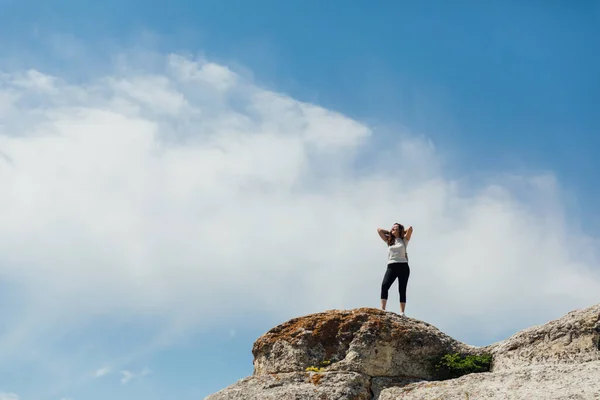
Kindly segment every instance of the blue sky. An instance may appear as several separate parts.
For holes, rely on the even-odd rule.
[[[594,1],[498,2],[350,2],[204,1],[142,2],[0,1],[0,157],[1,184],[8,189],[1,210],[0,284],[7,309],[2,311],[0,392],[20,399],[201,398],[252,373],[251,343],[272,326],[295,316],[326,309],[376,305],[383,253],[374,228],[402,219],[415,226],[412,314],[469,343],[483,345],[595,301],[599,285],[600,191],[597,182],[600,115],[600,5]],[[342,227],[332,242],[315,239]],[[439,305],[453,297],[450,311]]]
[[[311,101],[365,119],[373,119],[382,123],[401,124],[416,132],[426,134],[458,154],[461,166],[483,170],[531,168],[554,170],[568,187],[577,191],[586,213],[593,212],[593,205],[600,200],[600,189],[590,181],[596,172],[595,153],[600,144],[597,135],[600,84],[596,72],[600,67],[600,57],[595,50],[598,45],[598,3],[591,1],[572,3],[563,1],[482,3],[468,0],[457,6],[443,1],[409,2],[384,2],[375,7],[363,2],[279,2],[275,1],[243,2],[106,2],[94,5],[72,1],[3,1],[2,27],[3,47],[24,53],[22,65],[42,58],[50,71],[59,73],[70,67],[44,43],[49,34],[76,38],[90,54],[102,60],[104,52],[114,47],[147,45],[162,51],[203,52],[216,61],[239,64],[249,69],[259,81],[302,100]],[[75,63],[73,74],[85,74],[89,64],[77,71]],[[597,219],[587,227],[593,229]]]

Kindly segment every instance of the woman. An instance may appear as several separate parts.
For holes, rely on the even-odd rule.
[[[398,278],[400,299],[400,315],[404,316],[406,301],[406,290],[410,272],[406,249],[412,235],[413,229],[411,225],[406,232],[403,225],[395,223],[390,231],[379,228],[377,229],[379,236],[388,244],[388,260],[387,269],[382,282],[381,289],[381,307],[385,311],[387,302],[389,290],[394,281]]]

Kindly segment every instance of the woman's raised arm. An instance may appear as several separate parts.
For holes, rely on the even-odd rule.
[[[390,232],[384,229],[380,228],[378,228],[377,231],[379,235],[384,242],[388,243],[388,238],[390,234]]]
[[[406,241],[410,241],[413,232],[413,228],[411,225],[407,230],[405,234],[404,238]]]

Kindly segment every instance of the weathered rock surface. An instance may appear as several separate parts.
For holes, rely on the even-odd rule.
[[[444,354],[451,352],[473,353],[477,351],[476,347],[468,346],[450,337],[431,325],[424,322],[371,308],[363,308],[349,311],[333,310],[293,319],[272,329],[259,338],[253,346],[254,375],[300,371],[312,366],[318,367],[323,360],[331,361],[326,371],[355,371],[371,376],[383,376],[396,377],[401,376],[431,379],[434,372],[432,368],[437,358]]]
[[[492,370],[493,372],[536,364],[580,363],[590,361],[600,360],[600,304],[587,308],[570,312],[561,318],[542,325],[531,327],[523,330],[503,341],[487,346],[483,350],[491,353],[494,360]]]
[[[481,399],[524,400],[550,399],[554,400],[563,399],[600,400],[600,361],[595,361],[581,364],[543,365],[536,365],[513,370],[505,370],[501,372],[472,374],[451,380],[431,382],[422,382],[399,387],[384,389],[377,400],[389,400],[468,399],[472,400]]]
[[[260,337],[253,346],[254,364],[253,376],[243,379],[219,392],[207,397],[206,400],[286,399],[305,400],[351,399],[355,400],[438,399],[600,399],[600,304],[588,308],[571,312],[559,319],[521,331],[505,340],[488,346],[477,348],[459,342],[427,323],[374,309],[365,308],[343,311],[334,310],[293,319],[272,329]],[[471,374],[456,379],[436,381],[431,362],[446,353],[478,354],[487,353],[493,355],[491,372]],[[306,367],[321,367],[323,361],[331,361],[321,372],[306,372]]]
[[[225,389],[210,396],[206,399],[215,400],[309,400],[315,399],[322,400],[369,400],[373,398],[370,390],[369,377],[363,374],[352,372],[337,372],[323,373],[301,372],[292,372],[269,375],[254,376],[243,379]]]

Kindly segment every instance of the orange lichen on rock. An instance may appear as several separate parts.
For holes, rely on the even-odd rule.
[[[322,377],[322,375],[318,373],[314,373],[316,374],[312,374],[312,376],[310,378],[311,381],[314,385],[318,385]]]
[[[354,337],[355,333],[366,323],[371,325],[376,329],[380,329],[382,324],[378,317],[386,314],[376,309],[368,308],[361,308],[351,311],[333,310],[292,319],[272,329],[260,337],[254,344],[252,352],[255,356],[263,347],[272,345],[276,341],[284,341],[294,345],[303,344],[310,347],[320,345],[325,349],[324,358],[329,359],[341,347],[347,347]]]

